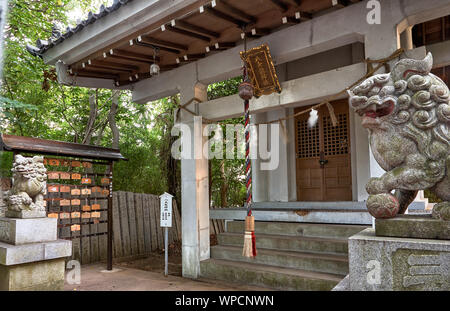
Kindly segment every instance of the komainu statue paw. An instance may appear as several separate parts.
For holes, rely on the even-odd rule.
[[[393,218],[398,214],[399,210],[399,203],[396,197],[389,193],[382,193],[380,194],[370,195],[366,203],[367,208],[369,212],[373,217],[378,218]]]
[[[442,203],[437,203],[433,208],[432,213],[432,217],[436,219],[438,219],[450,221],[450,202],[440,202]]]

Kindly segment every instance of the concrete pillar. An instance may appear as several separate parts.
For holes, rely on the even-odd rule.
[[[264,202],[269,201],[268,190],[268,171],[264,171],[260,170],[260,164],[261,160],[258,158],[251,160],[252,166],[252,194],[253,202]],[[264,113],[253,114],[249,117],[252,124],[266,122],[266,113],[262,112]],[[259,137],[257,132],[257,140],[256,144],[251,145],[251,147],[258,146],[258,141]]]
[[[272,130],[271,125],[268,125],[268,129],[269,149],[273,157],[278,156],[278,165],[275,169],[267,171],[268,172],[269,200],[277,202],[287,202],[289,197],[288,190],[288,178],[289,174],[288,169],[288,142],[282,137],[281,128],[279,129],[280,133],[276,137],[272,137]],[[282,118],[286,116],[286,109],[280,109],[268,112],[267,114],[268,121]],[[271,139],[277,139],[277,144],[273,141]],[[278,145],[278,148],[275,147]]]
[[[410,50],[414,48],[413,45],[412,30],[412,26],[408,26],[400,35],[400,46],[406,50]]]
[[[200,122],[198,118],[186,112],[181,112],[179,121],[189,127],[191,137],[190,142],[191,158],[181,160],[182,220],[182,273],[184,277],[197,278],[200,273],[200,261],[208,259],[210,255],[209,224],[209,189],[208,160],[204,156],[202,151],[204,145],[207,141],[207,137],[203,136],[204,125]],[[182,105],[194,97],[203,101],[207,99],[206,92],[206,86],[198,83],[197,84],[184,87],[180,89],[180,98]],[[187,107],[192,111],[198,111],[197,103],[193,103]]]

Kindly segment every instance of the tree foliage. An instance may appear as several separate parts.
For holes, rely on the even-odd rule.
[[[10,134],[48,139],[93,144],[108,147],[113,145],[113,132],[109,121],[114,94],[111,90],[93,89],[63,86],[57,83],[55,69],[27,52],[26,43],[34,45],[37,39],[50,38],[54,23],[64,30],[69,25],[74,26],[75,22],[73,12],[81,12],[85,16],[90,9],[96,11],[101,3],[110,4],[111,1],[87,0],[80,1],[72,0],[9,0],[9,6],[7,24],[5,31],[4,67],[0,91],[0,132]],[[180,179],[180,162],[171,157],[171,146],[176,138],[170,134],[174,121],[173,116],[179,100],[177,95],[146,104],[133,103],[129,92],[122,91],[119,96],[117,109],[112,117],[119,133],[119,145],[121,152],[128,160],[116,163],[114,169],[114,190],[159,194],[165,191],[175,194],[179,202],[181,194]],[[245,195],[245,188],[243,184],[243,160],[222,160],[212,159],[211,164],[211,198],[213,206],[228,205],[242,205]],[[238,77],[209,86],[208,93],[210,99],[235,94],[242,78]],[[8,174],[12,160],[11,153],[0,153],[0,177]],[[241,118],[225,121],[228,122],[242,122]]]

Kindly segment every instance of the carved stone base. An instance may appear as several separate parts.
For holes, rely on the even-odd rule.
[[[29,210],[15,211],[7,210],[5,214],[6,217],[11,218],[19,218],[23,219],[36,218],[40,218],[47,217],[47,214],[45,210],[43,211]]]
[[[35,262],[26,264],[7,266],[0,265],[0,291],[49,291],[62,290],[64,285],[65,275],[65,262],[64,258]]]
[[[450,240],[450,221],[446,221],[438,219],[434,219],[431,215],[414,215],[409,214],[405,215],[398,215],[394,218],[388,219],[375,219],[375,232],[377,236],[412,238],[429,239]]]
[[[349,238],[349,289],[360,291],[423,290],[435,290],[446,291],[450,290],[450,241],[444,240],[380,237],[376,236],[374,229],[368,228]]]
[[[57,219],[53,218],[35,218],[31,219],[9,218],[0,218],[0,241],[14,245],[20,245],[29,243],[33,243],[53,241],[57,240]]]

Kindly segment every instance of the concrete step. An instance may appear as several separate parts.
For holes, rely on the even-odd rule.
[[[211,278],[250,285],[267,287],[272,289],[285,290],[303,290],[326,291],[330,290],[342,280],[343,276],[333,274],[313,272],[295,269],[277,267],[254,263],[240,262],[216,259],[208,259],[200,263],[201,277]]]
[[[349,237],[367,228],[367,226],[359,225],[328,224],[299,223],[297,222],[271,222],[255,221],[255,233],[278,235],[303,236],[330,237]],[[227,224],[227,232],[234,233],[244,233],[244,221],[229,221]]]
[[[298,236],[269,235],[267,234],[256,234],[256,247],[261,248],[278,250],[299,251],[319,252],[326,253],[337,253],[344,254],[348,253],[348,243],[347,238],[316,237]],[[219,245],[243,246],[243,240],[244,236],[243,233],[222,233],[218,235]]]
[[[248,262],[290,268],[319,272],[338,274],[344,277],[348,272],[348,256],[344,254],[325,254],[306,252],[283,251],[259,248],[256,258],[247,258],[242,256],[242,246],[230,246],[218,245],[211,248],[211,258],[217,259]]]

